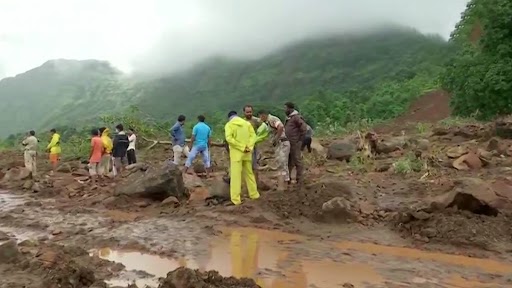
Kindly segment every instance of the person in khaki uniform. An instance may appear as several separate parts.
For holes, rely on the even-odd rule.
[[[39,140],[35,137],[35,131],[31,130],[28,135],[28,137],[24,140],[23,140],[22,144],[24,147],[24,163],[26,168],[31,172],[32,176],[32,177],[36,176],[37,170],[36,168],[37,164],[36,160],[37,158],[37,152],[38,144]]]
[[[278,190],[282,191],[286,190],[285,183],[290,181],[290,177],[288,169],[288,162],[290,150],[290,143],[285,132],[285,127],[280,119],[264,110],[263,110],[258,113],[261,120],[267,123],[272,130],[272,144],[275,148],[275,157],[277,161],[279,174],[278,181]]]

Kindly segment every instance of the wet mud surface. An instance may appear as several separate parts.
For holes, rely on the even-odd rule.
[[[462,147],[489,147],[490,139],[481,140],[481,131],[470,126],[471,135],[454,144],[454,137],[429,136],[430,145],[424,164],[435,168],[403,175],[380,168],[390,163],[398,163],[408,152],[400,151],[381,155],[362,166],[324,159],[316,152],[304,156],[308,167],[306,183],[300,190],[293,186],[286,192],[274,190],[275,172],[270,170],[260,170],[261,196],[256,202],[245,198],[242,206],[228,206],[220,200],[214,203],[206,201],[218,185],[222,191],[222,177],[226,162],[221,149],[212,151],[217,162],[212,179],[191,175],[183,175],[183,183],[191,197],[185,200],[171,197],[165,199],[115,194],[119,187],[145,174],[129,171],[119,181],[108,180],[96,186],[91,186],[79,168],[34,180],[15,180],[13,169],[3,168],[5,174],[13,174],[0,185],[0,227],[0,287],[50,288],[57,287],[125,287],[134,284],[138,287],[279,287],[451,287],[455,288],[492,287],[512,287],[512,228],[510,224],[512,207],[512,155],[492,156],[486,166],[476,170],[458,170],[451,166],[442,166],[461,156],[451,150]],[[163,149],[139,158],[156,168],[167,150]],[[510,148],[511,141],[501,139],[498,144]],[[2,159],[17,159],[20,155],[14,154]],[[436,167],[431,163],[436,155]]]

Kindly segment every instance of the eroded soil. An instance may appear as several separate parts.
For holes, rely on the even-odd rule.
[[[225,152],[219,147],[212,151],[216,164],[213,180],[194,175],[182,175],[191,195],[188,201],[167,201],[114,195],[114,189],[135,175],[128,171],[121,180],[107,180],[97,186],[90,185],[80,163],[68,162],[54,176],[46,176],[47,164],[41,159],[39,169],[44,172],[38,179],[18,179],[13,171],[21,168],[21,153],[5,152],[0,159],[0,167],[8,179],[1,183],[4,190],[0,194],[0,247],[0,287],[126,287],[133,283],[141,287],[276,287],[512,287],[510,204],[512,200],[512,165],[509,140],[494,138],[487,125],[437,129],[408,134],[408,144],[396,150],[376,155],[374,159],[348,163],[324,158],[331,140],[322,141],[314,152],[304,156],[308,167],[306,182],[304,188],[280,192],[275,190],[275,173],[272,169],[272,155],[264,151],[261,165],[268,168],[260,171],[261,197],[258,201],[245,200],[242,206],[227,206],[220,202],[205,202],[214,186],[222,180],[227,163]],[[170,149],[162,145],[140,153],[140,160],[149,165],[157,165],[170,156]],[[397,173],[397,165],[412,153],[422,165],[420,172]],[[452,162],[479,149],[488,153],[478,152],[481,166],[474,168],[475,159],[465,162],[472,167],[457,170]],[[385,144],[391,141],[387,135],[379,135]],[[427,143],[420,149],[417,142]],[[196,270],[177,269],[185,266]]]

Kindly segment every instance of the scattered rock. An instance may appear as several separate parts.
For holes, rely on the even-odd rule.
[[[323,217],[325,221],[330,222],[348,222],[352,221],[357,218],[355,214],[352,210],[352,205],[349,201],[342,197],[336,197],[326,202],[322,205]]]
[[[312,141],[311,146],[312,150],[317,152],[317,153],[321,155],[325,155],[325,149],[321,144],[316,138],[313,138]]]
[[[35,193],[41,192],[41,188],[39,182],[38,184],[37,182],[33,184],[31,188],[31,190]]]
[[[126,166],[125,169],[128,170],[136,170],[145,171],[147,170],[149,166],[147,164],[143,163],[134,163],[136,164],[131,164]]]
[[[498,150],[500,145],[499,144],[499,140],[495,138],[493,138],[489,140],[488,144],[486,149],[490,151],[496,151]]]
[[[180,200],[187,200],[190,196],[189,191],[185,188],[182,173],[178,167],[170,161],[169,163],[161,167],[151,167],[146,171],[140,172],[142,175],[135,173],[127,179],[123,185],[116,186],[115,191],[115,195],[125,195],[139,197],[144,197],[162,201],[170,196],[173,196]]]
[[[377,143],[376,152],[379,154],[387,154],[392,153],[396,151],[399,151],[408,146],[408,139],[404,136],[398,136],[396,137],[384,139]]]
[[[330,144],[328,148],[327,155],[327,159],[333,159],[341,161],[350,161],[350,159],[356,152],[356,146],[353,144],[345,141],[339,140]]]
[[[157,288],[197,288],[201,287],[218,288],[259,288],[260,286],[252,279],[247,278],[223,277],[216,271],[208,271],[202,272],[183,267],[179,267],[173,271],[169,272],[166,277]]]
[[[180,204],[179,200],[175,197],[173,196],[171,196],[167,198],[160,204],[163,206],[167,206],[165,205],[176,207],[180,205]]]
[[[453,167],[457,169],[458,170],[471,170],[480,169],[483,165],[482,161],[480,160],[479,156],[472,152],[469,153],[461,156],[453,162]]]
[[[429,140],[425,139],[418,139],[417,142],[417,148],[423,151],[425,151],[429,150],[430,146],[430,144]]]
[[[10,238],[8,234],[2,231],[0,231],[0,241],[2,241],[9,240]]]
[[[31,189],[31,188],[33,185],[34,184],[32,180],[26,180],[23,185],[22,187],[24,190],[28,190]]]
[[[361,202],[363,203],[359,203],[359,208],[361,213],[367,215],[374,213],[376,208],[374,208],[376,207],[368,202]]]
[[[455,146],[457,147],[453,147],[447,150],[446,155],[450,158],[458,158],[469,152],[468,151],[467,148],[460,146]]]
[[[192,168],[193,168],[194,173],[199,174],[201,174],[206,173],[206,169],[203,163],[201,162],[196,162],[194,163]]]
[[[85,177],[89,177],[89,172],[87,170],[83,169],[77,169],[77,170],[72,172],[72,175],[77,177],[81,177],[81,176]]]
[[[434,136],[444,136],[449,134],[451,132],[448,129],[440,127],[437,127],[433,129],[432,134]]]
[[[20,250],[19,252],[17,244],[15,240],[10,240],[0,245],[0,264],[6,264],[15,262],[21,255]]]
[[[454,189],[448,193],[435,197],[430,201],[429,206],[433,209],[445,209],[450,207],[454,207],[460,210],[466,210],[476,214],[482,214],[492,216],[496,216],[501,211],[512,211],[512,186],[502,182],[499,186],[497,183],[491,184],[477,178],[470,178],[466,177],[454,181],[455,185]]]

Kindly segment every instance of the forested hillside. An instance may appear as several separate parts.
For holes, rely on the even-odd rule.
[[[481,119],[490,119],[499,115],[504,115],[512,113],[512,16],[512,1],[506,0],[487,1],[483,0],[473,0],[468,3],[467,8],[452,35],[452,40],[457,46],[457,53],[450,63],[443,77],[443,87],[452,94],[452,105],[454,113],[463,116],[474,115]]]
[[[5,78],[0,81],[0,122],[4,124],[0,128],[0,135],[31,129],[48,128],[54,125],[82,125],[95,116],[106,113],[116,109],[124,109],[127,101],[132,101],[136,93],[132,88],[131,82],[124,78],[121,72],[111,67],[109,63],[95,60],[78,61],[61,59],[48,61],[41,66],[11,78]]]
[[[452,54],[448,44],[438,36],[425,36],[413,30],[404,28],[385,29],[364,35],[350,35],[305,41],[283,49],[256,61],[244,62],[236,62],[220,58],[213,59],[178,76],[164,78],[144,84],[144,97],[138,107],[157,117],[163,117],[176,114],[179,110],[187,112],[220,111],[224,112],[228,109],[240,109],[246,103],[281,108],[284,101],[294,101],[300,104],[307,100],[315,102],[323,102],[329,107],[333,107],[334,102],[341,101],[338,106],[347,104],[343,100],[355,101],[359,104],[368,102],[377,96],[398,97],[400,102],[406,102],[437,85],[437,78],[446,60]],[[325,109],[313,111],[308,107],[303,107],[311,112],[323,114]],[[378,116],[395,116],[397,113],[382,113]],[[395,107],[402,106],[398,102]],[[337,117],[345,117],[339,113]]]
[[[7,124],[0,127],[0,136],[33,128],[40,129],[63,125],[78,126],[98,120],[98,116],[122,111],[132,105],[139,107],[142,112],[160,120],[169,120],[182,113],[192,116],[200,113],[223,115],[230,109],[238,110],[247,103],[281,110],[284,101],[293,101],[299,104],[302,110],[311,121],[343,124],[363,118],[386,119],[397,116],[406,108],[409,102],[426,91],[438,87],[438,77],[443,70],[443,66],[453,53],[450,45],[438,36],[427,36],[407,28],[388,27],[369,33],[312,39],[291,45],[260,59],[252,61],[237,61],[222,57],[213,58],[183,72],[148,81],[137,81],[125,77],[106,62],[97,61],[51,60],[39,67],[18,76],[0,81],[0,98],[3,104],[0,110],[0,121]]]

